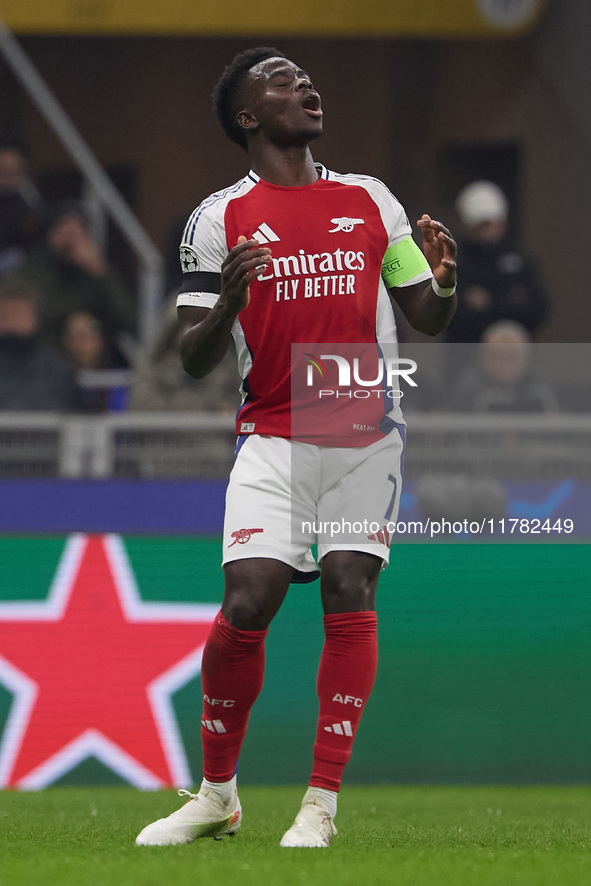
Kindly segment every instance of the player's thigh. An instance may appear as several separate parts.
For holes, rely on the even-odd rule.
[[[400,434],[395,428],[387,437],[375,444],[354,451],[348,450],[345,455],[344,469],[336,480],[322,495],[319,502],[319,521],[324,531],[318,536],[318,554],[320,559],[330,551],[349,550],[370,553],[388,562],[390,539],[398,511],[402,486],[402,475],[404,447]]]
[[[313,535],[294,537],[294,500],[300,513],[306,515],[310,524],[316,516],[312,496],[305,491],[299,497],[294,496],[292,484],[291,451],[292,444],[289,440],[275,437],[252,436],[246,439],[237,456],[227,489],[223,537],[223,565],[238,560],[256,558],[275,559],[288,564],[298,571],[312,571],[317,568],[309,552]],[[298,525],[305,521],[298,519]]]

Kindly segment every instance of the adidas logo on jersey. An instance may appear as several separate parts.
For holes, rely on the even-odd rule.
[[[213,732],[220,734],[226,733],[226,730],[221,720],[216,719],[211,721],[211,720],[202,719],[201,723],[203,727],[207,728],[208,731]]]
[[[352,727],[350,721],[343,721],[332,724],[332,726],[328,726],[324,727],[324,731],[340,735],[343,735],[351,737],[353,736],[353,732]]]
[[[391,541],[391,537],[388,531],[387,527],[385,527],[374,534],[367,535],[369,540],[373,541],[377,541],[381,544],[390,547]]]
[[[271,242],[276,242],[280,241],[280,237],[271,229],[269,225],[263,222],[252,235],[252,239],[256,239],[261,245]]]

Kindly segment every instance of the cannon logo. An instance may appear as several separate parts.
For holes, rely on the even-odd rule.
[[[246,544],[250,539],[253,534],[258,533],[262,533],[264,530],[261,528],[254,528],[248,529],[244,528],[231,533],[231,537],[235,540],[227,546],[232,547],[236,544]]]
[[[356,225],[364,224],[364,219],[356,218],[343,217],[339,218],[334,218],[330,221],[336,226],[328,231],[329,233],[342,232],[349,233],[353,231]]]

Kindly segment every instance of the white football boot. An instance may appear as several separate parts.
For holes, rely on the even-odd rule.
[[[177,811],[146,826],[136,838],[136,845],[160,846],[188,844],[199,838],[210,837],[221,839],[223,835],[233,836],[240,827],[242,817],[240,803],[236,794],[230,803],[224,804],[217,793],[210,789],[202,787],[197,795],[185,790],[178,790],[179,796],[189,796],[188,801]]]
[[[280,846],[286,848],[327,848],[330,844],[332,836],[337,834],[337,830],[328,812],[317,800],[311,802],[305,800],[300,809],[293,824],[284,835],[280,842]]]

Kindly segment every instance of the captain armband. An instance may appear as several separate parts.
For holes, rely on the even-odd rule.
[[[429,270],[429,265],[424,255],[410,235],[408,237],[388,247],[383,260],[381,274],[384,281],[389,288],[399,286]]]

